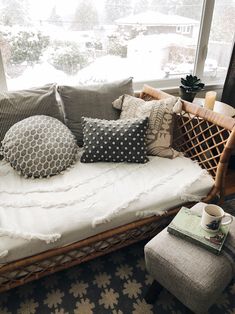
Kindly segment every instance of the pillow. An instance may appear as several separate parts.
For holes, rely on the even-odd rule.
[[[146,140],[147,144],[147,150],[148,154],[152,155],[156,155],[162,157],[173,158],[179,155],[180,153],[171,148],[172,141],[173,123],[173,111],[174,106],[178,108],[178,103],[176,98],[172,97],[160,100],[145,101],[139,98],[134,97],[127,95],[123,95],[113,102],[113,106],[117,109],[122,110],[121,112],[120,119],[147,117],[149,117],[149,123]]]
[[[72,132],[76,137],[78,145],[81,146],[83,145],[83,137],[82,130],[81,117],[84,116],[93,118],[97,118],[109,120],[115,120],[119,118],[120,112],[112,107],[112,102],[118,97],[123,94],[128,94],[133,95],[132,78],[128,78],[128,79],[111,83],[101,85],[89,86],[84,87],[84,86],[77,87],[67,86],[59,86],[58,91],[62,99],[65,117],[65,121],[67,125]]]
[[[53,85],[47,85],[43,87],[25,90],[9,92],[0,92],[0,122],[1,120],[0,129],[0,144],[3,139],[7,131],[16,123],[28,117],[36,115],[47,115],[63,121],[63,114],[61,110],[58,105],[56,98],[56,85],[52,84]]]
[[[22,175],[26,177],[32,177],[37,178],[55,175],[66,169],[75,162],[78,148],[74,137],[68,128],[63,123],[56,119],[51,117],[40,115],[27,118],[13,125],[6,134],[2,143],[2,152],[5,160],[9,162],[14,169]]]
[[[119,120],[104,120],[88,118],[82,118],[84,137],[84,151],[81,158],[81,161],[86,163],[99,161],[118,162],[125,162],[144,163],[148,161],[146,154],[147,153],[145,137],[146,137],[146,132],[148,125],[148,118]]]

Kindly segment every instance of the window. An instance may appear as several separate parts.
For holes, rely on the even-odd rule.
[[[184,0],[180,1],[170,0],[65,0],[50,1],[46,0],[0,0],[0,47],[2,55],[0,59],[0,82],[6,78],[8,89],[16,89],[28,87],[54,82],[61,84],[91,84],[119,79],[124,77],[133,76],[137,88],[144,82],[157,82],[163,86],[178,86],[180,77],[190,73],[195,73],[207,81],[220,82],[224,79],[232,46],[233,32],[235,28],[235,0]],[[2,59],[4,65],[5,72],[1,72]],[[205,52],[208,44],[208,58]]]
[[[190,28],[191,30],[190,26],[183,26],[183,29],[182,34],[190,34]]]
[[[208,51],[204,69],[204,76],[212,81],[220,79],[222,81],[225,77],[227,72],[227,68],[229,64],[233,41],[234,41],[235,19],[235,1],[217,0],[215,4],[212,23],[210,31],[208,46]]]
[[[187,26],[177,26],[176,31],[178,33],[186,34],[190,34],[191,30],[191,26],[189,25]],[[192,28],[194,27],[193,25]]]
[[[176,29],[176,31],[177,33],[181,33],[181,26],[177,26]]]

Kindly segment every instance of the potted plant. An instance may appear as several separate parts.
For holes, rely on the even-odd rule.
[[[180,97],[184,100],[191,102],[192,102],[196,95],[199,91],[203,90],[203,89],[205,85],[204,83],[201,83],[201,81],[197,76],[187,75],[186,78],[181,78],[180,95]]]

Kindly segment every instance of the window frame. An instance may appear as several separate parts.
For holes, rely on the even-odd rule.
[[[221,80],[210,82],[209,78],[203,78],[203,74],[207,55],[209,39],[212,21],[213,15],[214,10],[215,0],[203,0],[202,9],[197,47],[196,52],[193,73],[191,74],[196,75],[204,80],[207,86],[215,86],[221,88],[223,84]],[[134,81],[134,90],[141,90],[143,83],[149,84],[154,87],[158,87],[169,90],[169,89],[173,90],[179,86],[180,82],[180,78],[170,79],[167,78],[163,79],[159,79],[148,81]],[[1,51],[0,52],[0,90],[7,90],[7,83]]]
[[[1,48],[0,50],[0,90],[5,91],[7,91],[7,86],[6,77],[4,69],[3,61],[2,57]]]

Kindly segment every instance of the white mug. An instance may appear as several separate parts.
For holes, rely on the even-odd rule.
[[[233,220],[233,216],[229,214],[224,212],[224,210],[220,207],[216,205],[210,204],[208,204],[203,208],[201,222],[201,226],[204,230],[212,233],[216,233],[219,229],[222,224],[222,226],[226,225],[231,224]],[[221,221],[226,217],[230,218],[229,219],[225,221]]]
[[[218,113],[232,117],[235,116],[235,108],[234,108],[231,106],[221,102],[217,101],[218,102],[215,102],[214,108],[213,110]]]

